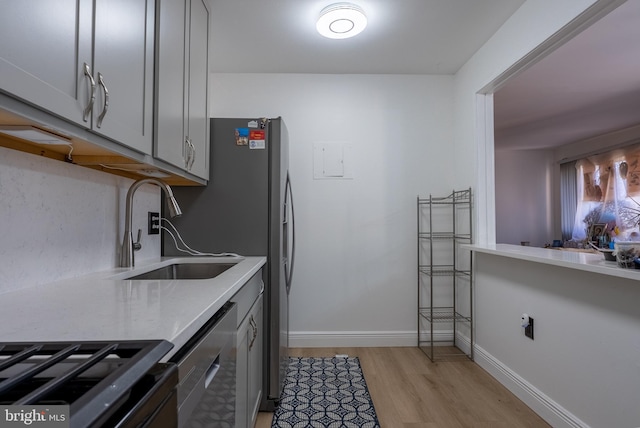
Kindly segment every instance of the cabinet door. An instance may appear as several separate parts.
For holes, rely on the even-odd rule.
[[[261,294],[256,300],[238,328],[237,334],[236,381],[236,428],[254,427],[256,421],[262,394],[263,334],[263,299]]]
[[[93,131],[125,144],[144,153],[151,154],[153,125],[153,94],[155,7],[154,0],[95,0],[94,57],[93,73],[97,84],[96,99],[93,111]]]
[[[254,321],[255,337],[249,348],[249,359],[248,364],[249,368],[248,385],[248,406],[250,426],[254,426],[256,421],[262,395],[262,381],[263,359],[263,298],[261,294],[251,311],[250,316]]]
[[[92,50],[92,0],[29,0],[13,1],[3,0],[0,9],[0,90],[51,112],[68,120],[89,126],[90,122],[84,123],[82,113],[89,101],[89,80],[83,73],[84,62],[91,66]]]
[[[208,67],[209,15],[209,10],[203,0],[190,0],[189,23],[188,78],[188,86],[185,90],[188,96],[187,105],[188,109],[187,114],[188,121],[187,136],[192,145],[194,157],[189,169],[193,174],[205,179],[209,179],[209,125],[208,102],[208,78],[209,72]]]
[[[180,1],[170,0],[160,0],[157,22],[156,43],[157,54],[156,63],[156,132],[154,146],[154,156],[181,168],[186,168],[185,144],[186,134],[184,119],[186,110],[185,103],[185,86],[186,40],[186,18],[185,13],[187,4],[184,0]]]
[[[236,427],[241,428],[249,427],[248,422],[249,409],[248,394],[249,358],[249,344],[252,338],[252,329],[249,323],[249,316],[247,316],[238,329],[237,334],[236,359]]]

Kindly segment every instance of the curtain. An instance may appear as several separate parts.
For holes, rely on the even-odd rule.
[[[620,149],[586,158],[575,162],[576,191],[577,201],[575,215],[573,222],[572,241],[597,240],[600,246],[606,245],[612,240],[639,240],[638,225],[640,218],[640,204],[635,201],[640,201],[640,156],[638,152],[640,145],[635,145],[629,148]]]
[[[576,161],[560,164],[560,188],[562,204],[561,221],[562,240],[567,241],[572,238],[574,225],[578,203]]]

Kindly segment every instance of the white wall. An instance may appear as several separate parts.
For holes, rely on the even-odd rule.
[[[480,352],[476,352],[476,361],[509,386],[536,411],[545,416],[552,426],[640,427],[640,408],[637,404],[640,396],[640,317],[640,288],[637,281],[491,255],[476,253],[476,338]],[[526,338],[520,325],[520,315],[525,312],[534,318],[534,341]],[[569,415],[570,421],[562,420]]]
[[[212,79],[212,116],[227,117],[282,116],[287,124],[290,136],[290,164],[295,202],[297,249],[290,317],[291,346],[384,345],[416,345],[416,194],[449,194],[453,169],[452,146],[452,76],[335,75],[283,74],[213,74]],[[347,141],[353,145],[354,161],[354,180],[313,180],[313,143]]]
[[[0,257],[0,293],[25,287],[52,282],[114,267],[118,264],[117,251],[122,239],[124,227],[124,201],[130,180],[90,169],[0,147]],[[158,235],[150,236],[146,234],[147,211],[159,211],[159,189],[155,186],[144,186],[137,191],[134,203],[134,227],[143,229],[143,249],[136,253],[137,260],[158,256],[160,252]]]
[[[638,301],[636,281],[628,281],[523,262],[513,263],[508,259],[477,255],[475,266],[477,362],[493,374],[554,426],[561,427],[594,426],[640,426],[640,416],[635,405],[630,400],[638,396],[638,322],[640,315],[630,302]],[[492,132],[477,132],[485,124],[484,99],[478,100],[477,93],[501,74],[594,3],[600,6],[616,1],[575,0],[559,2],[552,0],[528,0],[474,56],[456,75],[454,85],[455,124],[454,131],[456,170],[454,186],[476,179],[476,237],[480,244],[495,241],[494,156],[492,145],[484,145],[485,136],[492,141]],[[523,310],[536,317],[536,341],[525,340],[518,322]]]
[[[554,152],[550,150],[504,150],[495,152],[496,243],[519,244],[523,241],[529,241],[531,246],[541,247],[552,243],[554,239],[561,239],[561,235],[554,235],[556,227],[554,186],[560,186],[555,179],[557,165],[554,161]]]

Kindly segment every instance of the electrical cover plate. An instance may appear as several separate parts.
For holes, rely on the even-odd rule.
[[[529,324],[526,328],[525,326],[525,336],[529,337],[532,340],[534,340],[534,319],[531,317],[529,317]]]
[[[148,212],[148,234],[151,235],[159,234],[160,232],[160,216],[158,212]]]

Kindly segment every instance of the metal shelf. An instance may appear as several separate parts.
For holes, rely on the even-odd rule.
[[[455,311],[453,307],[433,307],[435,308],[427,307],[419,308],[419,313],[426,321],[435,323],[440,322],[451,322],[455,321],[462,322],[466,322],[470,323],[472,320],[470,316],[466,316]]]
[[[431,276],[451,276],[455,275],[461,277],[471,277],[471,270],[460,270],[456,269],[452,266],[441,266],[433,267],[426,265],[420,265],[419,268],[419,272],[426,275]]]
[[[422,232],[418,234],[419,239],[420,238],[429,240],[432,239],[452,239],[456,237],[452,234],[454,233],[446,232]]]
[[[420,265],[419,268],[420,273],[431,276],[452,276],[455,272],[453,265],[429,266],[431,265]]]
[[[466,357],[473,360],[474,335],[473,326],[473,304],[472,299],[473,275],[471,251],[460,249],[459,244],[472,243],[472,194],[470,188],[462,191],[455,191],[444,197],[439,197],[417,198],[418,304],[418,345],[432,361],[447,357]],[[447,324],[451,326],[451,330],[434,330],[434,324]],[[461,346],[460,340],[466,341],[465,352]],[[445,342],[448,346],[439,346]]]
[[[469,356],[463,351],[456,347],[450,346],[437,346],[433,347],[429,346],[429,342],[420,342],[418,346],[432,361],[436,361],[445,360],[450,361],[459,359],[468,360]],[[437,341],[445,344],[448,341]]]
[[[459,191],[454,191],[450,194],[444,197],[435,197],[431,196],[428,198],[422,198],[418,197],[418,205],[445,205],[457,203],[465,204],[471,204],[472,198],[471,188]]]

